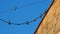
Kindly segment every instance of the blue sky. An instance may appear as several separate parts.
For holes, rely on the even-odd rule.
[[[41,12],[43,14],[46,8],[47,10],[50,4],[51,4],[52,0],[0,0],[0,19],[2,19],[6,21],[10,21],[9,20],[13,23],[23,23],[27,20],[29,20],[29,21],[36,17],[38,17],[40,14]],[[15,25],[9,25],[6,23],[2,21],[0,21],[0,34],[34,34],[35,31],[38,25],[42,18],[40,18],[35,22],[33,22],[28,25],[24,24],[26,25],[19,25],[21,26]],[[14,9],[15,6],[17,9],[16,11],[12,9]]]

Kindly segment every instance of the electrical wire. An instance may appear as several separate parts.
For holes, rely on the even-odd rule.
[[[0,21],[2,21],[8,24],[9,25],[22,25],[27,24],[28,25],[33,22],[36,22],[39,18],[43,18],[42,17],[45,13],[41,14],[40,15],[40,16],[31,20],[32,21],[28,21],[21,23],[17,24],[19,23],[13,23],[10,21],[6,21],[2,19],[0,19]]]
[[[14,5],[13,9],[9,9],[4,11],[1,11],[0,14],[7,13],[14,10],[15,12],[18,8],[19,9],[26,7],[33,5],[44,2],[46,1],[44,0],[40,1],[39,1],[32,3],[22,6],[19,7],[15,6]]]
[[[44,16],[46,14],[46,10],[42,15],[41,12],[39,17],[38,15],[38,17],[31,20],[32,21],[28,21],[21,23],[13,23],[10,21],[6,21],[2,19],[0,19],[0,21],[2,21],[8,24],[9,25],[22,25],[27,24],[28,25],[33,22],[36,22],[40,17],[41,19],[43,15]],[[39,2],[31,4],[28,5],[29,6],[35,4],[39,3],[40,1]],[[16,8],[18,7],[14,7],[15,12],[17,9]],[[24,6],[21,8],[27,7],[27,4],[26,6]],[[48,9],[47,8],[47,10],[48,10]]]

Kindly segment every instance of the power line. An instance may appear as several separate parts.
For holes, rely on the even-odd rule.
[[[6,21],[2,19],[0,19],[0,21],[2,21],[8,24],[9,25],[22,25],[26,24],[29,25],[31,23],[36,21],[40,18],[42,18],[42,17],[45,13],[41,14],[40,15],[40,16],[31,20],[32,21],[28,21],[21,23],[13,23],[10,21]]]
[[[22,6],[19,7],[15,6],[14,5],[13,9],[5,10],[6,11],[1,11],[0,14],[9,12],[14,10],[15,12],[18,8],[19,9],[30,6],[36,4],[43,2],[45,2],[45,0],[41,0],[43,1],[39,1],[32,3]]]
[[[10,21],[6,21],[2,19],[0,19],[0,21],[2,21],[8,24],[9,25],[22,25],[26,24],[29,25],[31,23],[37,21],[40,17],[41,19],[43,15],[44,16],[46,14],[46,10],[42,15],[41,12],[39,17],[38,15],[38,17],[33,19],[30,21],[26,20],[28,21],[21,23],[13,23]],[[14,10],[16,11],[17,9],[16,5],[13,9]],[[33,4],[29,4],[28,6],[32,5]],[[41,1],[37,2],[38,3]],[[32,3],[35,4],[37,3]],[[24,6],[25,7],[28,5]]]

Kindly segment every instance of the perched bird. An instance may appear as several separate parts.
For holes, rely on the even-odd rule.
[[[40,13],[40,17],[42,17],[44,15]]]
[[[38,18],[34,18],[33,21],[36,21],[37,19]]]
[[[16,12],[17,8],[15,5],[13,9],[14,10],[15,10]]]
[[[28,21],[26,21],[26,23],[28,26],[30,22]]]
[[[11,25],[11,23],[12,22],[8,21],[8,24]]]

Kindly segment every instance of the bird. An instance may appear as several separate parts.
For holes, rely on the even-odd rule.
[[[14,10],[15,10],[16,12],[17,8],[15,5],[13,9]]]
[[[11,23],[12,22],[8,21],[8,24],[11,25]]]
[[[42,17],[44,15],[40,13],[40,17]]]
[[[34,18],[33,21],[36,21],[37,19],[38,18]]]
[[[28,26],[30,22],[28,21],[26,21],[26,23]]]

